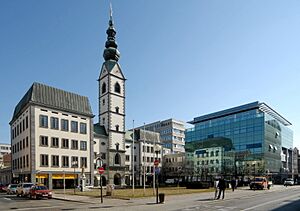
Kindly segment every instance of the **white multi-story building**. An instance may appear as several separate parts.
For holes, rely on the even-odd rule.
[[[34,83],[15,108],[13,116],[10,123],[11,129],[12,163],[12,171],[15,181],[42,182],[51,188],[62,187],[64,177],[66,182],[66,187],[72,187],[74,183],[78,184],[82,180],[89,183],[94,171],[91,171],[92,158],[93,130],[93,116],[89,101],[87,97],[79,95],[62,90],[38,83]]]
[[[4,167],[3,157],[5,154],[9,154],[11,151],[11,146],[10,144],[0,143],[0,168]]]
[[[161,170],[162,165],[161,161],[162,157],[162,150],[159,133],[157,133],[150,131],[145,131],[141,129],[136,129],[134,135],[132,130],[126,132],[126,148],[125,157],[126,173],[125,180],[127,185],[132,185],[133,166],[134,168],[134,180],[136,185],[143,185],[144,177],[144,173],[146,180],[146,184],[150,184],[153,180],[154,168],[154,161],[158,160],[159,163],[157,167]],[[133,150],[133,139],[134,141],[134,153]]]
[[[146,124],[145,127],[146,130],[152,131],[160,133],[160,137],[163,147],[171,149],[171,153],[180,153],[185,152],[185,147],[184,149],[185,143],[185,123],[182,121],[176,120],[171,118],[166,120],[154,122],[149,124]],[[143,129],[144,126],[140,126],[142,127],[138,127],[138,129]]]

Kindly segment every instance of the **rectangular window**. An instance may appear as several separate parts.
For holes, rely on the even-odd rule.
[[[30,146],[29,145],[29,140],[27,135],[26,140],[26,147]]]
[[[40,146],[48,146],[48,137],[46,136],[40,136]]]
[[[61,119],[61,130],[64,131],[69,131],[69,121],[66,119]]]
[[[59,156],[55,155],[52,155],[52,167],[59,167]]]
[[[60,147],[59,146],[59,138],[55,137],[52,137],[51,140],[51,147],[56,148]]]
[[[68,149],[69,147],[69,139],[62,138],[62,144],[61,148]]]
[[[76,150],[78,150],[78,140],[71,140],[71,149]]]
[[[80,123],[80,133],[83,134],[87,134],[87,127],[86,123]]]
[[[22,150],[22,141],[19,142],[20,150]]]
[[[87,157],[81,157],[80,160],[80,167],[83,168],[81,167],[87,168]]]
[[[74,156],[72,156],[71,159],[72,161],[71,162],[72,168],[77,167],[78,167],[78,157]]]
[[[128,155],[126,155],[125,158],[126,161],[130,161],[130,156]]]
[[[48,128],[48,116],[44,115],[40,115],[39,118],[40,116],[40,127],[47,128]]]
[[[25,149],[25,137],[22,142],[23,144],[23,149]]]
[[[29,167],[29,155],[26,155],[26,166]]]
[[[71,132],[73,132],[77,133],[78,131],[78,122],[76,121],[71,121]]]
[[[80,150],[82,150],[86,151],[87,149],[87,142],[85,141],[80,141]]]
[[[69,157],[67,156],[62,156],[62,167],[69,167]]]
[[[40,159],[41,166],[48,166],[49,165],[48,162],[48,155],[44,154],[41,154],[40,158],[41,160]]]
[[[23,119],[22,122],[23,132],[25,129],[25,119]]]
[[[101,159],[104,159],[102,160],[106,159],[106,153],[101,153]]]
[[[26,130],[28,127],[28,122],[29,124],[28,120],[28,116],[26,116]]]
[[[59,128],[59,119],[56,117],[51,117],[50,120],[51,125],[51,129],[55,129],[58,130]]]

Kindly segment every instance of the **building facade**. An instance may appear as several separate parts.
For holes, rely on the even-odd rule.
[[[150,131],[145,131],[141,129],[136,129],[134,135],[132,130],[126,132],[126,143],[125,145],[126,149],[125,156],[126,174],[125,179],[126,185],[132,185],[132,181],[133,169],[134,167],[134,184],[139,186],[143,186],[144,176],[145,174],[145,183],[148,185],[153,182],[153,175],[155,172],[154,163],[155,159],[159,161],[158,168],[161,169],[162,165],[162,150],[159,133],[154,132]]]
[[[11,153],[11,146],[10,144],[0,143],[0,169],[4,167],[5,167],[4,160],[4,155]]]
[[[185,178],[187,174],[186,161],[185,162],[186,154],[184,153],[176,153],[172,154],[169,154],[163,155],[163,159],[162,163],[163,168],[162,173],[163,173],[164,181],[167,179],[173,179],[177,181],[180,181],[180,179]]]
[[[38,182],[43,183],[50,188],[62,188],[64,177],[66,182],[66,187],[72,187],[76,182],[76,186],[80,181],[90,183],[92,176],[91,166],[94,161],[91,159],[93,139],[93,116],[89,102],[87,97],[82,96],[38,83],[34,83],[15,108],[13,116],[10,123],[11,129],[12,163],[12,170],[14,182]]]
[[[275,180],[281,180],[275,176],[280,175],[283,170],[282,155],[284,152],[284,148],[292,149],[293,145],[293,132],[288,127],[291,123],[265,103],[255,102],[202,116],[194,118],[190,123],[194,125],[194,127],[185,131],[187,149],[192,152],[203,147],[200,145],[205,142],[211,145],[216,145],[220,146],[220,142],[225,141],[221,145],[225,157],[231,156],[225,169],[221,168],[221,174],[229,174],[239,176],[259,175],[266,174],[273,175]],[[215,158],[209,156],[209,162],[216,162]],[[293,161],[286,160],[287,165]],[[194,145],[198,142],[198,146]]]
[[[185,123],[182,121],[177,120],[170,118],[172,119],[169,119],[148,124],[145,125],[146,130],[152,131],[160,133],[160,137],[163,147],[171,149],[171,153],[180,153],[185,152],[185,147],[184,149],[185,143]],[[143,129],[144,127],[144,126],[140,126],[142,127],[138,127],[138,129]]]

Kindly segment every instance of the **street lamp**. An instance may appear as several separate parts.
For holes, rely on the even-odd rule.
[[[158,205],[158,176],[159,170],[158,163],[156,167],[155,165],[155,174],[157,174],[156,181],[156,202]],[[161,148],[162,147],[158,144],[157,143],[154,147],[154,150],[156,154],[156,161],[158,161],[158,153],[160,152]]]
[[[72,166],[74,169],[74,194],[75,196],[76,186],[76,181],[75,178],[76,180],[75,175],[75,168],[77,167],[78,163],[78,161],[74,160],[76,161],[72,161]]]

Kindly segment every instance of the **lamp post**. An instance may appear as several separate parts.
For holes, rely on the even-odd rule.
[[[158,164],[159,166],[158,155],[159,151],[160,153],[161,147],[159,144],[157,144],[154,146],[154,150],[156,154],[156,159],[155,163],[158,163],[156,164],[155,165],[155,174],[157,174],[156,177],[156,202],[158,205],[158,177],[159,169]]]
[[[78,161],[72,161],[72,165],[74,169],[74,196],[76,192],[76,184],[75,171],[76,166],[77,168],[78,162]]]

